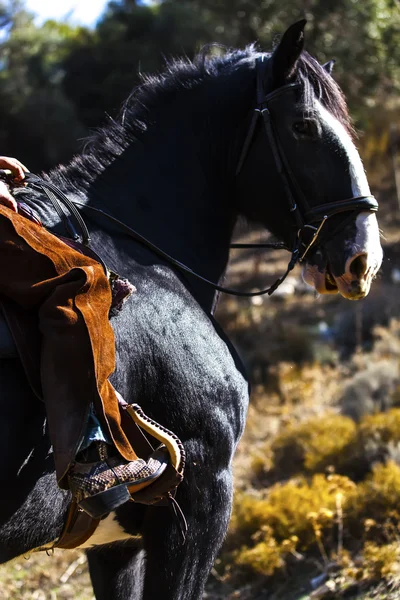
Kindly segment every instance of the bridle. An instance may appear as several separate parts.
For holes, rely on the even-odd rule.
[[[321,232],[328,218],[345,212],[378,211],[378,204],[373,195],[356,197],[312,207],[308,203],[290,167],[275,128],[269,107],[271,101],[291,90],[300,89],[300,84],[288,84],[266,95],[264,93],[263,86],[268,62],[262,57],[256,58],[257,97],[252,119],[240,155],[235,176],[239,176],[250,150],[261,117],[280,178],[285,192],[295,228],[297,232],[292,250],[285,243],[232,244],[231,247],[238,248],[261,247],[265,248],[284,249],[291,251],[291,256],[285,273],[275,281],[273,285],[266,289],[254,292],[244,292],[225,287],[209,280],[166,253],[122,221],[102,210],[77,201],[70,201],[61,190],[49,182],[34,174],[27,172],[25,181],[28,185],[45,193],[52,203],[64,224],[69,235],[86,245],[90,244],[89,231],[76,206],[83,211],[94,212],[104,217],[115,224],[129,236],[147,247],[176,268],[193,276],[221,292],[242,297],[250,297],[267,294],[271,295],[281,284],[297,263],[302,263],[311,249],[321,244]],[[312,233],[311,241],[303,241],[308,231]],[[78,233],[71,218],[72,216],[81,233]],[[342,222],[341,229],[346,224]]]
[[[248,155],[256,132],[258,123],[262,119],[270,148],[274,157],[275,165],[283,186],[295,228],[297,232],[291,256],[285,274],[276,281],[269,289],[262,292],[271,295],[284,280],[297,263],[302,263],[311,248],[321,244],[321,233],[325,224],[330,217],[346,212],[378,211],[378,203],[373,195],[355,197],[312,207],[308,203],[291,169],[275,128],[270,110],[270,103],[289,91],[300,89],[300,84],[287,84],[268,94],[264,95],[263,84],[269,64],[262,55],[256,59],[257,96],[256,105],[239,159],[236,171],[237,177],[240,173]],[[309,232],[313,233],[309,242],[303,241]],[[343,228],[347,222],[347,219],[339,227]],[[336,228],[331,237],[340,229]]]

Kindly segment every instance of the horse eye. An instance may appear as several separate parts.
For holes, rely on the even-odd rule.
[[[300,121],[293,124],[293,131],[298,135],[308,137],[313,137],[317,134],[317,129],[316,125],[313,121],[309,120],[303,120],[305,121]]]

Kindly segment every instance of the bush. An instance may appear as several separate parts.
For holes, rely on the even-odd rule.
[[[357,441],[354,447],[351,462],[355,472],[358,466],[358,473],[362,474],[370,470],[372,465],[375,463],[398,458],[400,441],[400,409],[393,409],[385,413],[381,413],[364,417],[359,425],[357,437]]]
[[[377,464],[364,482],[359,483],[347,500],[345,508],[346,522],[352,534],[358,536],[366,530],[364,526],[367,519],[372,521],[376,532],[381,530],[381,536],[387,537],[392,530],[390,523],[394,524],[396,528],[400,522],[400,467],[390,460],[387,464]]]
[[[303,470],[308,473],[324,472],[331,465],[338,471],[342,470],[344,464],[348,459],[347,449],[353,444],[356,436],[356,425],[350,418],[334,414],[322,417],[315,417],[302,424],[290,427],[276,437],[271,446],[274,472],[287,476]]]
[[[287,544],[279,544],[273,535],[270,527],[264,526],[262,532],[262,541],[259,541],[254,547],[250,548],[245,546],[235,554],[234,558],[235,562],[238,566],[252,571],[261,575],[270,576],[276,571],[282,568],[285,564],[284,557],[288,550]],[[292,540],[292,545],[295,550],[296,538]]]
[[[313,474],[332,470],[356,480],[362,479],[371,469],[375,462],[384,462],[389,459],[400,461],[400,409],[393,409],[388,412],[365,416],[358,425],[349,417],[331,414],[321,417],[315,417],[298,425],[290,425],[277,436],[274,441],[265,447],[262,453],[258,451],[253,460],[253,467],[256,477],[261,480],[266,470],[264,464],[269,465],[269,474],[273,480],[283,480],[298,473]]]
[[[349,383],[345,386],[340,403],[342,410],[342,414],[351,417],[358,422],[364,415],[372,414],[390,409],[396,401],[395,394],[399,380],[399,365],[398,360],[380,360],[377,364],[373,364],[361,372],[357,373]]]
[[[400,546],[397,540],[395,543],[382,545],[378,545],[372,542],[367,542],[363,549],[363,566],[364,576],[379,580],[389,577],[393,574],[398,574],[400,557]]]
[[[390,442],[395,443],[400,442],[400,409],[396,408],[384,413],[377,413],[379,414],[364,417],[359,427],[359,441],[366,447],[370,440],[375,440],[379,444],[386,447]]]
[[[304,476],[284,484],[277,484],[271,488],[266,499],[261,499],[246,495],[239,496],[236,500],[231,529],[231,542],[240,545],[250,537],[254,540],[265,527],[271,527],[271,534],[279,545],[295,536],[298,540],[300,550],[304,550],[316,543],[316,529],[331,530],[334,525],[334,516],[337,506],[337,493],[344,497],[356,486],[349,478],[336,475],[327,476],[320,474],[316,474],[309,483]]]
[[[326,565],[334,559],[344,570],[344,575],[351,578],[351,572],[357,571],[357,577],[367,580],[390,575],[398,567],[400,560],[400,547],[398,543],[400,526],[400,467],[391,461],[385,465],[376,465],[366,480],[357,485],[345,476],[315,474],[310,482],[303,477],[272,486],[264,499],[244,494],[236,499],[229,537],[229,546],[241,549],[231,552],[230,560],[243,569],[266,576],[270,576],[285,566],[290,555],[301,558],[299,552],[314,555],[317,549]],[[354,545],[354,539],[364,540],[363,549],[354,562],[347,551],[342,551],[342,543]],[[342,557],[348,558],[341,564]],[[344,530],[344,540],[340,531]],[[360,550],[359,542],[355,547]],[[344,568],[349,565],[349,572]]]

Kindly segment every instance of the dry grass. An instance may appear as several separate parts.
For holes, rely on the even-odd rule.
[[[32,554],[28,559],[21,558],[0,567],[0,600],[94,600],[93,590],[90,581],[85,554],[81,552],[56,550],[54,554],[48,556],[45,552]]]
[[[357,598],[400,598],[400,488],[400,410],[396,407],[383,414],[380,409],[398,405],[398,385],[379,386],[379,395],[374,391],[359,423],[340,415],[344,390],[352,389],[361,396],[370,388],[370,381],[388,380],[387,369],[388,359],[398,362],[399,320],[393,320],[386,328],[378,327],[374,334],[374,343],[369,353],[357,353],[349,360],[327,367],[316,362],[303,366],[280,363],[275,369],[278,375],[273,386],[284,393],[272,393],[272,403],[260,392],[251,408],[248,427],[238,453],[236,468],[248,474],[240,483],[230,532],[220,565],[220,577],[232,587],[245,591],[236,597],[291,600],[300,596],[304,599]],[[301,379],[301,402],[297,398],[296,379]],[[325,377],[329,394],[324,394],[321,382]],[[288,576],[293,585],[288,587]]]

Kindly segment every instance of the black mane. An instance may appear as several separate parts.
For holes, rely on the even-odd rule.
[[[215,78],[223,74],[227,75],[246,63],[250,64],[262,54],[253,43],[242,50],[227,50],[219,55],[210,55],[210,46],[202,50],[192,62],[189,58],[168,60],[164,71],[155,75],[140,74],[141,82],[133,91],[123,105],[119,114],[115,119],[109,118],[109,122],[87,139],[83,152],[75,156],[68,165],[56,167],[49,175],[50,179],[62,188],[67,185],[70,191],[72,185],[78,194],[87,188],[90,183],[147,129],[151,107],[168,95],[183,89],[190,89],[199,85],[208,79]],[[313,100],[315,95],[332,115],[340,121],[349,133],[353,131],[344,95],[334,80],[312,56],[304,51],[298,61],[294,80],[304,86],[304,113],[313,111]],[[211,45],[213,49],[220,46]],[[265,55],[271,57],[270,53]]]

